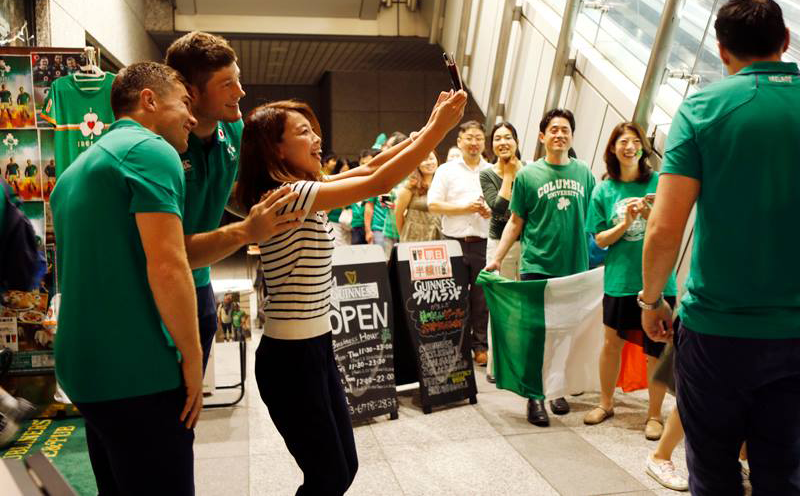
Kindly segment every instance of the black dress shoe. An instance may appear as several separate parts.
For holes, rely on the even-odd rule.
[[[529,423],[542,427],[546,427],[549,426],[549,418],[545,407],[544,400],[538,399],[529,399],[527,407],[527,419]]]
[[[486,378],[487,382],[491,384],[495,384],[496,382],[496,381],[495,377],[491,374],[488,374],[487,372]]]
[[[554,400],[551,400],[550,403],[551,410],[554,414],[559,415],[564,415],[570,413],[570,406],[565,398],[561,397]]]

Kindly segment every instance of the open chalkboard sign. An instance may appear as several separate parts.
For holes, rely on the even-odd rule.
[[[392,298],[384,252],[379,245],[354,245],[335,248],[333,258],[333,272],[334,284],[331,295],[331,306],[330,317],[334,352],[345,391],[352,421],[362,420],[388,413],[393,420],[397,418],[397,404],[394,366]]]
[[[414,243],[402,243],[396,246],[395,280],[400,289],[398,298],[402,299],[396,307],[402,307],[416,362],[422,406],[425,413],[430,413],[433,406],[469,399],[472,404],[477,402],[477,390],[471,352],[471,341],[468,329],[468,274],[463,262],[461,248],[456,240]]]

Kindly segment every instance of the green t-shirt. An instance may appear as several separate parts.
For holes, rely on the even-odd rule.
[[[30,165],[26,166],[24,173],[25,177],[33,177],[37,175],[38,170],[37,166],[32,164],[33,165]]]
[[[53,81],[40,116],[55,127],[54,141],[57,178],[82,152],[87,149],[103,135],[114,121],[114,117],[110,102],[111,88],[115,75],[107,72],[102,82],[94,81],[76,80],[72,77],[63,77]]]
[[[240,120],[232,123],[220,122],[211,137],[211,142],[205,142],[192,133],[189,138],[189,149],[181,155],[186,183],[186,196],[183,223],[185,235],[209,232],[219,227],[225,207],[228,202],[233,185],[237,177],[243,122]],[[193,269],[193,276],[196,288],[210,285],[210,267]]]
[[[12,93],[8,90],[2,90],[4,91],[0,91],[0,102],[5,103],[11,103],[11,99]]]
[[[381,205],[378,197],[373,197],[367,201],[373,204],[373,213],[371,225],[371,231],[377,231],[382,232],[384,227],[385,220],[387,215],[387,209]]]
[[[328,212],[328,218],[330,222],[334,223],[338,223],[340,217],[343,210],[342,208],[335,208],[337,209],[333,209]]]
[[[588,245],[585,230],[585,221],[589,203],[595,183],[595,178],[585,163],[574,158],[564,166],[548,164],[543,158],[519,170],[513,185],[510,210],[525,221],[522,236],[522,251],[520,273],[534,273],[557,277],[570,275],[588,270]]]
[[[9,175],[19,175],[19,165],[16,163],[11,163],[6,165],[6,174]]]
[[[166,141],[130,119],[123,119],[112,125],[110,130],[89,150],[78,158],[60,177],[51,197],[56,238],[60,289],[62,296],[55,345],[56,374],[59,382],[69,397],[75,402],[97,402],[157,393],[179,387],[182,381],[177,351],[162,322],[148,282],[146,260],[135,218],[135,213],[160,212],[181,216],[183,208],[184,180],[178,153]]]
[[[384,223],[383,231],[385,238],[399,240],[399,234],[396,223],[395,210],[387,208]],[[394,187],[389,194],[392,202],[395,202],[397,197],[397,193],[402,186],[402,182]]]
[[[18,95],[17,100],[17,104],[20,105],[26,105],[29,103],[30,99],[30,94],[28,93],[22,93]]]
[[[352,205],[352,217],[351,226],[352,228],[363,227],[364,225],[364,202],[358,202]]]
[[[232,325],[237,328],[241,327],[242,325],[242,319],[245,314],[242,310],[237,310],[233,312],[232,312],[231,316],[232,320]]]
[[[642,252],[647,221],[639,215],[628,228],[622,238],[609,247],[605,261],[604,293],[616,297],[635,295],[643,289],[642,276]],[[627,202],[631,198],[641,198],[650,193],[655,193],[658,181],[658,173],[654,172],[647,183],[633,182],[624,182],[608,179],[599,184],[593,192],[586,224],[587,233],[596,234],[612,228],[624,220]],[[668,296],[676,296],[675,276],[671,274],[663,293]]]
[[[701,185],[697,201],[691,266],[680,312],[683,324],[695,332],[729,337],[779,339],[800,337],[800,258],[797,253],[800,242],[797,211],[800,170],[798,163],[800,132],[800,71],[795,63],[759,62],[743,69],[737,74],[710,85],[686,99],[673,119],[667,141],[662,173],[686,176],[699,180]]]

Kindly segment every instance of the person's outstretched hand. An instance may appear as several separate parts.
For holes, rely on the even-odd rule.
[[[448,131],[457,125],[462,119],[467,100],[467,92],[460,90],[457,92],[450,92],[448,97],[444,101],[440,101],[433,112],[431,126],[444,128],[443,130]]]

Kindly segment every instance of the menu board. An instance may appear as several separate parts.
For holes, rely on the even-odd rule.
[[[333,348],[345,392],[352,421],[362,420],[388,413],[393,420],[397,418],[397,404],[394,368],[391,293],[384,253],[381,247],[376,245],[354,245],[335,248],[333,258],[333,286],[331,294],[331,309],[329,314],[333,338]]]
[[[471,404],[477,402],[477,390],[471,353],[471,342],[468,329],[468,273],[463,263],[461,249],[457,241],[448,240],[419,243],[400,243],[397,247],[394,271],[395,284],[400,287],[399,306],[404,310],[406,325],[416,362],[423,412],[430,413],[433,406],[469,399]]]

